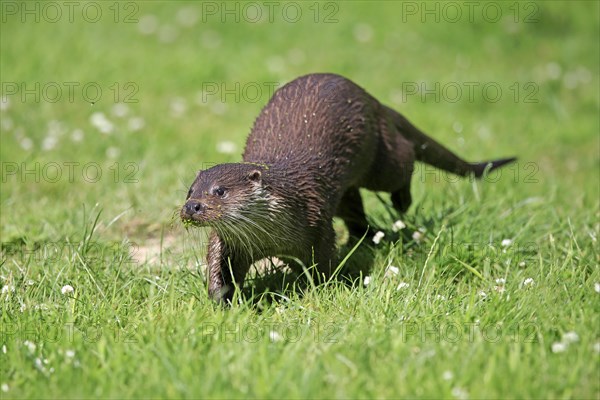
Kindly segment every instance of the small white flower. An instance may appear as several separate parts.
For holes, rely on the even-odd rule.
[[[600,353],[600,342],[596,342],[598,343],[595,343],[593,347],[595,352],[598,353]]]
[[[2,353],[5,354],[7,353],[7,350],[6,345],[3,345],[2,348]]]
[[[598,293],[600,293],[600,282],[596,282],[594,285],[594,290]]]
[[[61,293],[64,295],[70,294],[74,292],[74,288],[70,285],[66,285],[61,288]]]
[[[32,286],[36,283],[31,279],[30,279],[26,281],[26,283],[28,286]]]
[[[129,113],[129,109],[127,105],[123,103],[117,103],[112,107],[111,111],[114,116],[119,117],[124,117]]]
[[[422,232],[418,231],[414,231],[412,235],[413,240],[417,243],[421,242],[422,238],[423,240],[423,236]]]
[[[27,340],[25,341],[24,341],[23,345],[27,347],[29,352],[32,353],[34,353],[36,349],[36,344],[28,340]]]
[[[385,235],[384,232],[380,231],[379,231],[373,236],[372,240],[375,244],[379,244],[381,240]]]
[[[15,290],[15,289],[14,285],[6,285],[2,287],[2,294],[4,294],[10,292],[14,292]]]
[[[56,145],[58,142],[58,138],[55,136],[48,136],[43,139],[42,145],[42,149],[46,151],[52,150],[52,149],[56,147]]]
[[[487,298],[487,294],[483,291],[480,291],[478,294],[480,297],[484,299]]]
[[[455,398],[463,400],[468,399],[469,396],[467,391],[465,389],[458,387],[454,387],[451,391],[452,396],[456,397]]]
[[[103,134],[108,134],[112,133],[114,129],[114,125],[107,119],[104,113],[100,112],[96,112],[91,115],[90,120],[91,124],[96,128]]]
[[[145,125],[145,120],[141,117],[133,117],[128,120],[128,129],[133,132],[141,130]]]
[[[71,139],[75,142],[81,142],[83,139],[83,135],[84,137],[83,131],[80,129],[74,129],[71,135]]]
[[[159,21],[157,17],[153,15],[145,15],[140,17],[137,25],[138,29],[141,33],[145,35],[149,35],[153,33],[158,29]]]
[[[535,285],[535,280],[534,282],[533,278],[527,278],[523,281],[522,286],[524,287],[531,286]]]
[[[556,342],[552,344],[552,348],[551,348],[553,353],[561,353],[567,350],[567,344],[560,342]]]
[[[112,159],[116,159],[120,154],[120,149],[112,146],[107,148],[106,153],[107,158]]]
[[[9,387],[8,384],[4,383],[0,386],[3,393],[4,391],[5,393],[9,391]]]
[[[236,152],[237,151],[237,147],[235,143],[230,141],[224,141],[217,143],[217,149],[216,147],[217,152],[224,154],[232,154]]]
[[[504,247],[508,247],[512,245],[513,241],[510,239],[503,239],[501,242],[501,246]]]
[[[523,261],[522,261],[517,265],[522,268],[526,267],[526,263]]]
[[[438,294],[435,298],[438,300],[444,301],[447,300],[446,296]]]
[[[507,281],[503,278],[498,278],[495,280],[496,284],[500,285],[504,285],[506,282]]]
[[[503,293],[506,291],[505,287],[502,285],[497,285],[499,286],[494,286],[494,290],[497,292],[502,294]]]
[[[360,23],[355,26],[353,31],[356,41],[363,43],[369,42],[372,39],[373,35],[373,30],[371,26],[367,24],[363,23]]]
[[[282,340],[282,336],[276,331],[270,331],[269,334],[269,338],[271,342],[278,342]]]
[[[7,111],[10,105],[10,99],[6,96],[2,96],[0,99],[0,111]]]
[[[397,232],[405,228],[406,228],[406,226],[404,222],[400,220],[396,220],[392,226],[392,230],[395,232]]]
[[[20,145],[23,149],[27,151],[32,149],[33,147],[33,142],[30,138],[26,137],[23,137],[19,142]]]
[[[65,356],[68,358],[73,358],[75,355],[75,351],[73,350],[66,350],[65,352]]]
[[[573,331],[571,331],[564,333],[562,336],[562,342],[564,342],[566,344],[574,343],[579,341],[579,337],[577,333]]]
[[[181,116],[186,112],[187,108],[187,104],[184,98],[179,97],[174,99],[170,102],[170,109],[171,115],[175,117],[179,117]]]
[[[400,290],[408,288],[410,285],[410,284],[406,282],[402,282],[397,286],[396,290]]]
[[[365,276],[363,282],[364,286],[368,286],[371,280],[371,277],[369,276]]]
[[[395,276],[399,274],[399,270],[397,267],[393,266],[388,266],[386,269],[384,277],[391,277]]]
[[[453,377],[454,377],[452,372],[448,370],[447,370],[443,372],[442,377],[443,379],[448,381],[453,379]]]

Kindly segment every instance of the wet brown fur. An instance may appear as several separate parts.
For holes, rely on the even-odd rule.
[[[219,165],[199,173],[191,188],[181,214],[183,222],[213,227],[208,248],[209,294],[219,301],[230,301],[236,284],[241,286],[251,263],[265,257],[286,256],[297,259],[307,268],[316,263],[317,276],[328,277],[335,266],[335,239],[331,221],[334,215],[340,216],[345,222],[351,234],[360,237],[369,229],[358,188],[390,192],[393,205],[400,212],[405,212],[411,204],[410,183],[415,159],[462,176],[470,174],[480,177],[486,168],[493,169],[515,160],[513,158],[481,163],[467,163],[417,129],[399,113],[381,104],[353,82],[335,74],[311,74],[296,79],[275,92],[256,120],[247,141],[242,163]]]

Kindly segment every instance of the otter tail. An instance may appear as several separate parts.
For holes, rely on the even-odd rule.
[[[517,157],[512,157],[489,161],[470,163],[460,158],[438,142],[428,136],[413,125],[403,116],[399,113],[387,107],[396,127],[401,133],[407,139],[414,144],[415,156],[417,160],[460,176],[467,176],[471,174],[478,178],[483,176],[484,172],[493,170],[515,161]]]

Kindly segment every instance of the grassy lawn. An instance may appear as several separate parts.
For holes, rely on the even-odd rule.
[[[0,388],[1,398],[404,398],[600,398],[599,142],[599,2],[291,2],[15,2],[2,0],[0,75],[2,84],[0,137],[1,141]],[[413,205],[406,215],[390,215],[388,194],[363,193],[369,218],[387,234],[377,245],[369,237],[348,259],[348,267],[364,271],[351,285],[336,281],[300,291],[289,276],[259,269],[250,276],[238,304],[224,311],[207,297],[204,275],[205,231],[183,229],[176,215],[197,170],[218,163],[239,161],[247,133],[274,88],[308,72],[336,72],[351,79],[466,159],[475,161],[517,155],[520,162],[480,181],[461,179],[419,165],[413,179]],[[341,247],[345,237],[344,225],[335,221]],[[399,233],[391,231],[397,218],[407,225]]]

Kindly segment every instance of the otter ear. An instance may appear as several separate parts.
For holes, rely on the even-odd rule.
[[[260,170],[252,170],[247,176],[250,181],[256,182],[260,182],[262,174]]]

